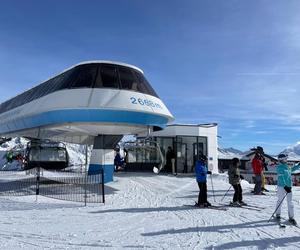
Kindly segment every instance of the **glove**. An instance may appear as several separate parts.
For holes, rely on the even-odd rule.
[[[211,171],[207,171],[207,174],[212,174],[212,172]]]
[[[240,179],[243,180],[244,180],[244,176],[242,175],[240,175]]]
[[[287,193],[291,193],[291,187],[285,186],[284,188]]]

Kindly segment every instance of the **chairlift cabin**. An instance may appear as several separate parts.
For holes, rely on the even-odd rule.
[[[26,161],[24,167],[25,170],[34,168],[39,167],[50,170],[60,170],[68,167],[69,162],[69,158],[67,150],[65,144],[56,142],[35,140],[37,141],[32,141],[28,142],[27,146],[26,155]]]
[[[154,167],[160,170],[164,165],[164,158],[159,145],[157,142],[152,140],[148,138],[149,139],[138,139],[135,141],[126,142],[123,144],[124,150],[126,154],[125,158],[126,164],[126,168],[129,172],[131,170],[134,171],[138,170],[141,171],[152,171]]]

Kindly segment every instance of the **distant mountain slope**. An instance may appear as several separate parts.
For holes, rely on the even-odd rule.
[[[218,159],[231,159],[236,157],[237,158],[241,158],[244,154],[243,152],[237,149],[231,147],[229,148],[224,148],[226,149],[218,148]]]
[[[288,154],[288,159],[291,160],[300,161],[300,141],[295,144],[288,147],[281,152],[282,153],[284,153]]]

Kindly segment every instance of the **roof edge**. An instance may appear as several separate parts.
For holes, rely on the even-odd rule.
[[[169,127],[176,126],[189,127],[205,127],[203,128],[215,127],[219,125],[216,123],[206,123],[204,124],[170,124],[166,126]]]

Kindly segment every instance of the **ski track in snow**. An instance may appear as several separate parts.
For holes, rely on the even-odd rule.
[[[268,186],[272,191],[265,196],[255,196],[250,193],[253,186],[243,181],[244,199],[247,203],[266,208],[259,211],[228,207],[227,211],[208,209],[200,209],[184,206],[188,204],[193,205],[198,197],[198,187],[194,177],[180,175],[176,177],[170,175],[146,173],[125,173],[116,173],[115,181],[107,185],[106,204],[89,204],[85,208],[82,203],[64,202],[42,197],[29,196],[25,197],[0,197],[1,224],[0,231],[0,249],[196,249],[300,249],[300,229],[289,225],[285,229],[279,228],[276,222],[267,222],[275,208],[276,199],[275,186]],[[216,203],[213,198],[210,179],[207,184],[209,200],[212,204],[218,204],[229,187],[225,175],[213,175]],[[296,220],[300,222],[300,188],[294,186],[293,191]],[[233,195],[233,191],[231,190],[221,203],[229,203]],[[285,201],[282,210],[282,216],[287,218],[287,209]]]

